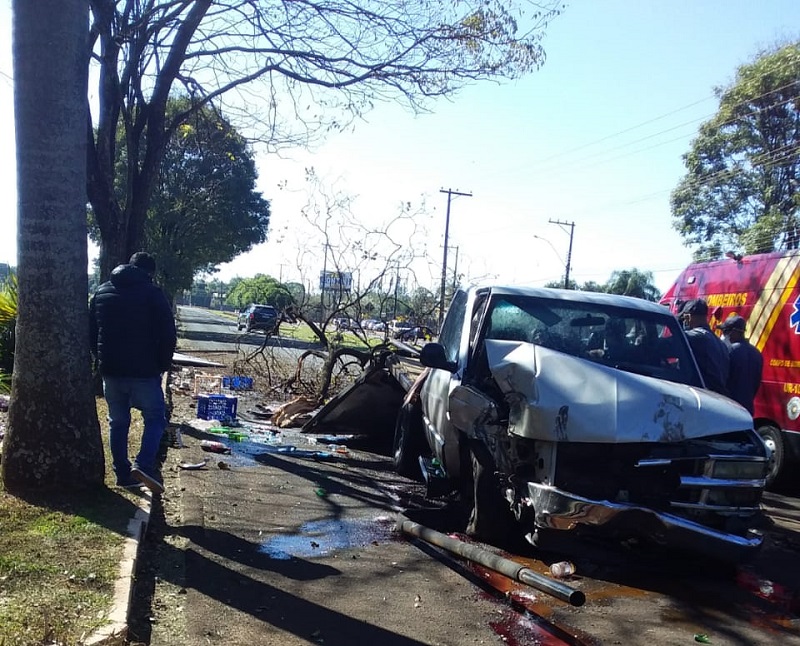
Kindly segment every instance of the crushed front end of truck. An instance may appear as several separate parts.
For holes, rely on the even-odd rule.
[[[527,342],[486,339],[485,345],[492,386],[461,385],[450,394],[449,407],[452,422],[469,436],[487,445],[497,466],[501,490],[532,543],[544,534],[566,533],[603,535],[623,539],[635,537],[666,546],[703,552],[725,560],[742,560],[759,548],[762,538],[753,528],[758,522],[767,461],[766,449],[745,410],[725,398],[702,388],[623,370]]]

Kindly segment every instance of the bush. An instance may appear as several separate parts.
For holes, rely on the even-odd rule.
[[[17,282],[16,275],[12,273],[0,288],[0,388],[2,388],[3,376],[9,377],[13,369],[15,338],[15,331],[17,312]]]

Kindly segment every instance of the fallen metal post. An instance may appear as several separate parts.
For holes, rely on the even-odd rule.
[[[402,532],[418,538],[506,576],[512,579],[526,584],[551,595],[576,607],[585,604],[585,594],[563,583],[553,580],[515,562],[495,554],[476,545],[466,543],[409,520],[401,515],[398,520],[398,527]]]

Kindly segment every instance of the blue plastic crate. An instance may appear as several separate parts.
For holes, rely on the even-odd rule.
[[[231,390],[252,390],[253,386],[253,378],[242,376],[224,376],[222,379],[222,386]]]
[[[197,405],[197,418],[208,420],[232,421],[236,419],[238,402],[238,398],[234,396],[224,395],[199,395]]]

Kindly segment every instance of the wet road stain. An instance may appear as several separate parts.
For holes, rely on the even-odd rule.
[[[385,516],[377,519],[332,519],[310,522],[303,525],[297,533],[274,536],[260,544],[259,551],[276,560],[288,560],[292,558],[308,558],[322,557],[337,551],[362,547],[372,544],[388,542],[393,538],[394,522]]]

